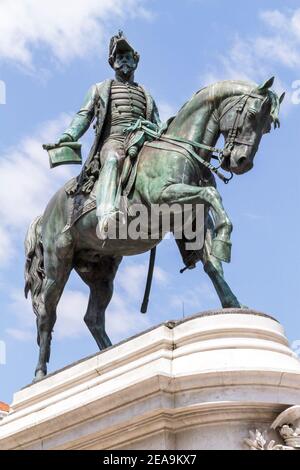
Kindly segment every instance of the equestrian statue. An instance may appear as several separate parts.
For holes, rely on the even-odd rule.
[[[81,162],[79,139],[94,121],[95,139],[88,157],[80,174],[66,184],[52,197],[43,214],[31,223],[26,236],[25,296],[30,292],[37,325],[37,340],[39,347],[39,357],[34,380],[39,380],[47,374],[52,333],[56,320],[56,309],[71,271],[75,270],[90,289],[90,297],[84,319],[100,350],[112,345],[105,329],[105,311],[112,297],[114,279],[123,256],[130,256],[151,251],[150,266],[142,311],[146,310],[154,262],[155,248],[165,235],[161,224],[155,237],[131,237],[129,229],[123,237],[110,237],[109,225],[122,229],[126,217],[134,222],[138,216],[133,209],[137,204],[148,210],[147,226],[151,227],[151,207],[163,205],[182,207],[189,205],[194,209],[199,205],[204,206],[204,244],[197,249],[188,249],[184,235],[176,240],[186,269],[192,269],[200,260],[214,286],[223,308],[242,308],[241,304],[224,278],[222,262],[230,262],[232,223],[224,208],[216,184],[216,177],[226,183],[235,175],[240,175],[252,169],[255,156],[262,136],[271,131],[271,125],[279,126],[279,110],[284,94],[280,98],[271,89],[274,77],[259,85],[248,81],[230,80],[215,83],[197,91],[166,124],[161,123],[155,102],[147,90],[134,81],[134,73],[140,57],[120,31],[109,43],[109,63],[115,72],[115,78],[92,85],[81,108],[56,144],[46,144],[52,167],[61,164]],[[224,147],[220,150],[215,147],[221,134],[224,139]],[[169,231],[175,232],[174,222]]]

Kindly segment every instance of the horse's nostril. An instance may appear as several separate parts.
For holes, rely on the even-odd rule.
[[[238,166],[242,166],[247,160],[248,159],[244,156],[242,157],[240,157],[237,162]]]

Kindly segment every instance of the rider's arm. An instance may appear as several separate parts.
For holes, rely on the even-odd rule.
[[[59,140],[59,143],[64,142],[73,141],[77,141],[88,129],[95,116],[95,107],[97,96],[96,85],[93,85],[89,90],[86,96],[83,104],[80,110],[76,114],[73,119],[70,125],[64,132]]]

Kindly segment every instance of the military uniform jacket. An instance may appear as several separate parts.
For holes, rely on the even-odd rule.
[[[102,82],[94,84],[89,90],[86,96],[83,104],[81,108],[74,117],[69,127],[63,133],[69,135],[74,141],[78,141],[83,134],[87,131],[95,117],[97,117],[97,122],[95,127],[96,131],[96,136],[88,158],[81,173],[77,182],[86,180],[88,176],[90,167],[96,154],[100,151],[102,143],[102,132],[107,112],[110,96],[111,86],[113,82],[112,78]],[[146,100],[146,119],[159,125],[160,124],[160,120],[157,108],[155,102],[147,90],[139,84],[144,92]]]

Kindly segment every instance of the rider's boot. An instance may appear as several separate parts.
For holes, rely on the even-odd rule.
[[[111,158],[106,160],[101,170],[99,179],[97,185],[96,197],[97,203],[97,216],[99,220],[97,230],[97,234],[100,239],[104,240],[108,237],[109,227],[110,224],[115,224],[119,218],[120,212],[116,206],[117,187],[118,175],[118,163],[117,158]]]

